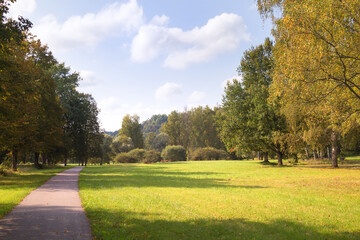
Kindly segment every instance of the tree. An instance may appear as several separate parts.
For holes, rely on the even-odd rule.
[[[152,146],[152,148],[159,152],[166,148],[165,147],[169,145],[169,136],[165,133],[161,133],[157,135],[156,136],[153,141]]]
[[[111,159],[112,151],[112,150],[111,146],[113,142],[113,138],[109,135],[105,134],[102,135],[104,135],[103,140],[101,144],[101,158],[100,165],[102,165],[104,163],[109,163]]]
[[[142,125],[142,131],[145,138],[146,140],[147,134],[151,133],[159,134],[162,123],[166,122],[167,120],[167,115],[163,114],[157,114],[159,115],[154,115],[149,119],[143,122]]]
[[[220,128],[220,134],[228,149],[228,150],[235,149],[240,152],[259,151],[263,151],[266,156],[269,151],[277,153],[278,165],[282,165],[282,160],[286,145],[285,139],[286,129],[285,117],[280,112],[279,104],[275,101],[271,102],[268,101],[269,95],[269,88],[272,82],[271,76],[273,63],[272,56],[272,42],[267,38],[264,44],[246,51],[245,52],[238,70],[243,79],[242,82],[235,80],[227,86],[223,100],[223,108],[218,119]]]
[[[70,126],[70,135],[73,140],[72,142],[75,153],[75,155],[81,164],[86,166],[88,158],[91,154],[94,149],[99,147],[102,141],[101,134],[97,117],[99,112],[97,108],[95,100],[88,94],[78,93],[73,96],[70,102],[71,109],[71,113],[70,118],[68,123]]]
[[[340,134],[346,134],[353,122],[358,122],[358,116],[360,101],[360,24],[359,19],[360,0],[345,1],[327,0],[322,1],[310,0],[305,1],[283,0],[258,0],[259,11],[265,17],[271,16],[275,21],[274,35],[276,40],[276,44],[274,54],[276,61],[274,72],[274,95],[281,97],[283,103],[290,103],[297,107],[306,108],[307,118],[310,122],[313,115],[323,115],[328,117],[325,122],[331,132],[332,156],[332,166],[337,168],[337,160]],[[281,16],[277,18],[274,13],[277,8],[282,12]]]
[[[180,145],[181,143],[180,137],[181,131],[181,115],[180,113],[176,111],[172,111],[168,117],[168,121],[162,124],[161,131],[162,132],[167,134],[169,138],[169,144],[174,145]]]
[[[125,152],[129,152],[130,150],[134,149],[134,145],[130,137],[128,137],[124,135],[118,135],[113,141],[112,146],[111,144],[112,151],[113,151],[115,155],[119,153]]]
[[[17,21],[6,17],[9,9],[9,4],[15,1],[0,1],[0,77],[1,81],[0,88],[0,144],[4,148],[11,151],[13,156],[12,167],[15,171],[17,168],[17,157],[20,150],[27,146],[27,142],[33,143],[32,135],[36,127],[33,121],[35,117],[38,106],[35,100],[37,96],[34,85],[33,63],[25,58],[28,50],[26,46],[26,40],[28,31],[32,26],[31,22],[21,17]]]
[[[122,126],[119,132],[119,136],[122,135],[129,137],[132,141],[133,143],[135,148],[143,148],[144,146],[144,141],[141,129],[141,125],[139,122],[139,116],[135,115],[131,116],[128,114],[123,118],[122,125]]]
[[[151,132],[147,133],[147,135],[145,139],[145,150],[146,148],[148,150],[153,149],[153,144],[156,137],[157,136],[155,132]]]
[[[204,107],[199,106],[199,107],[191,109],[189,112],[190,116],[190,148],[193,149],[208,147],[211,147],[219,149],[223,149],[224,145],[221,141],[218,132],[216,128],[215,118],[216,112],[209,107],[208,106]]]

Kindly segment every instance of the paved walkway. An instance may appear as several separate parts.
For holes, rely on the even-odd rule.
[[[89,222],[82,207],[78,191],[78,176],[83,167],[74,167],[55,176],[39,188],[33,191],[9,214],[0,220],[0,240],[45,239],[92,239]]]

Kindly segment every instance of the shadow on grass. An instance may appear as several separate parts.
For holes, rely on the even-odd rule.
[[[145,187],[164,187],[187,188],[219,188],[217,187],[226,188],[267,188],[262,186],[252,186],[248,185],[244,186],[238,186],[230,185],[224,178],[208,178],[209,175],[216,175],[219,173],[211,172],[180,172],[168,171],[162,167],[154,167],[128,166],[124,167],[119,166],[106,169],[106,174],[101,167],[92,167],[91,172],[84,172],[80,174],[81,188],[82,190],[91,189],[106,189],[126,187],[134,187],[138,188]],[[99,168],[98,172],[96,168]]]
[[[359,239],[360,232],[337,232],[332,229],[334,226],[328,228],[332,233],[321,232],[320,229],[314,226],[307,226],[301,223],[284,220],[276,220],[266,223],[254,222],[239,218],[235,219],[218,220],[212,219],[199,219],[186,221],[166,220],[152,220],[160,217],[151,214],[131,212],[118,212],[104,210],[88,211],[88,215],[91,220],[91,224],[95,239],[160,239],[164,240],[169,239],[205,239],[209,240],[212,239],[216,240],[221,239],[266,239],[270,240],[277,239],[314,239],[318,240],[323,239]]]

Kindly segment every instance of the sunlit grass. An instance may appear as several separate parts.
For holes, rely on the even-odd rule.
[[[190,162],[144,165],[146,164],[136,164],[96,167],[88,167],[80,173],[80,194],[96,239],[360,239],[360,168],[352,168],[334,169],[303,166],[287,167],[264,166],[255,161],[215,161],[211,162]]]
[[[50,178],[60,172],[68,168],[57,166],[59,167],[52,167],[47,169],[43,169],[39,170],[31,166],[20,166],[19,172],[5,177],[0,175],[0,218],[2,217],[12,210],[16,205],[20,203],[22,199],[26,196],[33,190],[40,186]]]

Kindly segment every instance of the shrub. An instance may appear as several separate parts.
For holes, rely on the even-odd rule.
[[[171,145],[173,146],[168,146],[162,151],[161,156],[164,160],[171,161],[186,161],[186,157],[187,157],[185,148],[181,146],[177,145],[178,146]]]
[[[199,148],[194,151],[191,155],[191,159],[194,160],[222,160],[230,158],[227,152],[223,150],[217,149],[210,147],[207,147],[203,148]]]
[[[137,161],[136,159],[129,156],[128,155],[127,153],[120,153],[115,156],[114,161],[116,163],[136,163]]]
[[[144,163],[151,163],[160,162],[161,160],[161,154],[158,152],[154,150],[148,150],[150,151],[146,151],[144,159]]]
[[[143,162],[144,160],[145,155],[146,151],[143,149],[136,148],[138,149],[134,149],[127,153],[127,156],[131,158],[136,159],[136,162]]]

